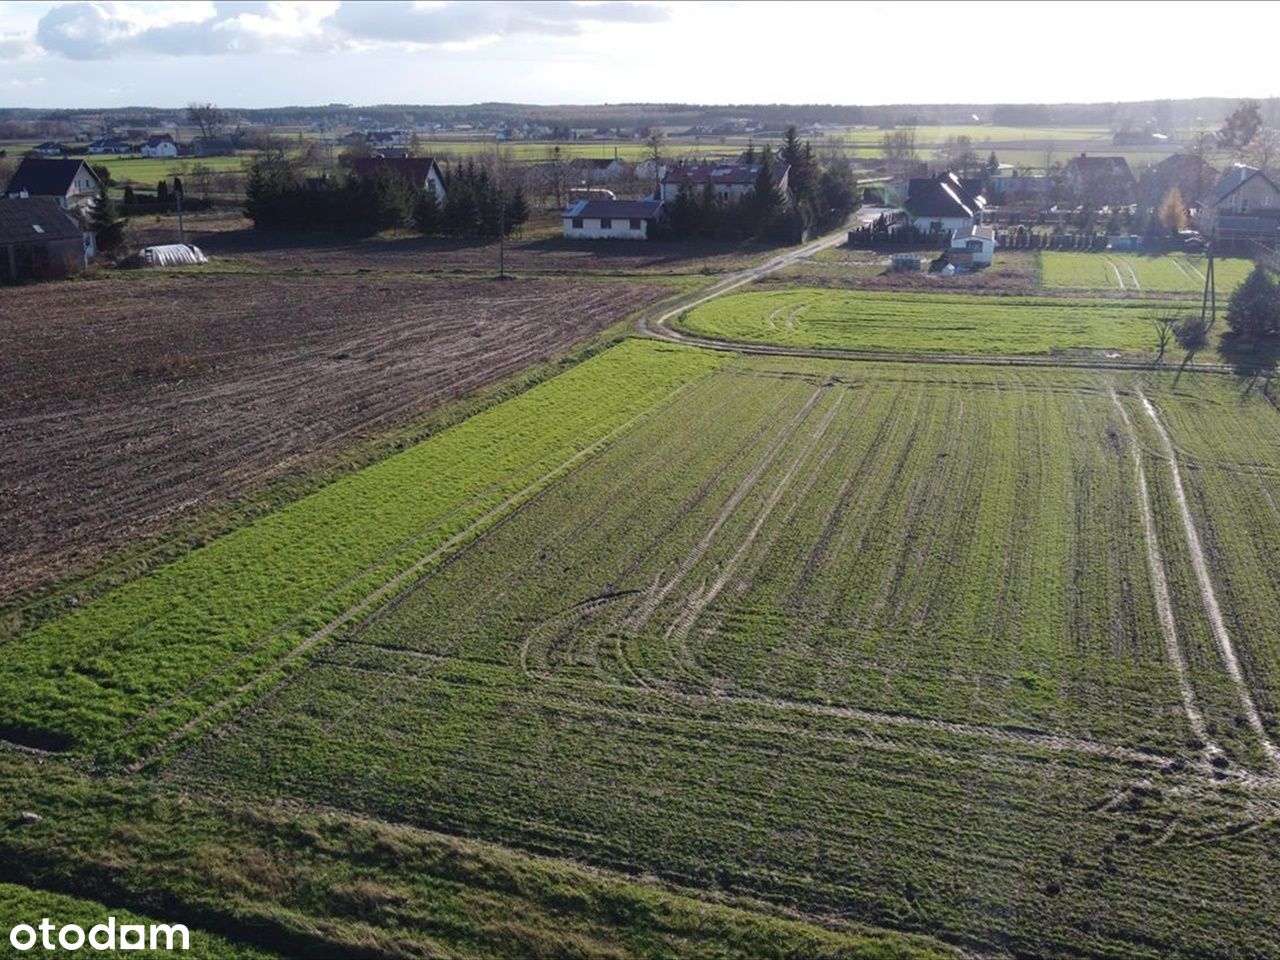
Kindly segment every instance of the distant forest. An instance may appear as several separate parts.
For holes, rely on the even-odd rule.
[[[791,124],[875,125],[936,124],[987,123],[1014,126],[1141,126],[1149,122],[1163,128],[1184,128],[1201,124],[1209,126],[1220,124],[1239,102],[1233,98],[1201,98],[1082,104],[910,104],[866,106],[827,104],[740,104],[718,105],[665,104],[543,105],[499,103],[447,106],[405,105],[354,106],[336,103],[323,106],[244,109],[223,105],[234,122],[274,125],[323,124],[358,126],[382,126],[468,123],[486,126],[507,123],[533,123],[580,129],[701,126],[708,127],[745,119],[780,129]],[[107,109],[84,108],[63,110],[0,108],[0,124],[53,125],[93,121],[124,126],[152,127],[185,120],[185,108],[128,107]],[[1263,119],[1268,126],[1280,126],[1280,98],[1260,100]]]

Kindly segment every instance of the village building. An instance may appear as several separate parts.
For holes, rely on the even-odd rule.
[[[948,257],[949,261],[960,268],[990,266],[993,262],[996,243],[994,227],[971,224],[957,230],[952,236]]]
[[[643,240],[649,238],[650,230],[664,215],[664,203],[657,200],[614,200],[593,198],[574,201],[562,214],[564,237],[572,239],[620,239]]]
[[[91,249],[91,238],[86,235],[76,218],[69,214],[53,199],[45,197],[0,198],[0,281],[9,282],[57,278],[84,272]]]
[[[52,141],[47,141],[39,144],[33,148],[34,152],[43,157],[62,157],[65,153],[65,147],[60,143]]]
[[[172,136],[168,134],[150,136],[140,149],[142,156],[150,158],[176,158],[179,154],[179,150]]]
[[[1175,187],[1188,206],[1194,206],[1204,199],[1219,178],[1218,171],[1199,155],[1190,153],[1171,154],[1144,172],[1138,184],[1138,201],[1144,208],[1157,208]]]
[[[1117,156],[1090,156],[1083,153],[1068,161],[1063,171],[1064,183],[1068,194],[1074,199],[1094,204],[1119,205],[1135,202],[1136,181],[1125,158]]]
[[[613,182],[626,178],[630,172],[628,165],[616,158],[575,158],[571,163],[573,174],[576,179],[588,184],[596,184]]]
[[[984,195],[974,192],[978,185],[976,181],[964,181],[949,171],[932,178],[914,178],[909,183],[908,194],[903,206],[909,223],[917,230],[927,233],[955,232],[980,221],[981,215],[987,204]]]
[[[391,157],[379,156],[355,158],[352,167],[358,176],[375,176],[387,172],[403,179],[416,190],[425,191],[430,188],[434,189],[438,203],[443,205],[446,194],[446,188],[443,176],[437,163],[432,157]]]
[[[1053,190],[1053,178],[1042,175],[993,175],[988,180],[988,188],[994,202],[1005,203],[1027,200],[1037,200],[1047,197]]]
[[[130,144],[123,140],[116,138],[101,138],[89,143],[86,152],[92,155],[102,155],[106,154],[119,155],[126,155],[133,152]]]
[[[1201,204],[1198,223],[1201,232],[1227,242],[1257,240],[1271,245],[1280,240],[1280,187],[1258,168],[1237,163],[1225,172]]]
[[[100,194],[102,185],[98,178],[84,161],[79,159],[58,159],[26,158],[21,163],[10,180],[5,192],[11,197],[20,196],[53,198],[63,209],[79,211],[94,203]]]
[[[235,142],[229,137],[201,137],[192,141],[192,155],[200,158],[220,156],[232,156],[235,152]]]
[[[709,188],[717,199],[729,201],[741,200],[749,191],[753,190],[761,168],[761,164],[678,164],[668,168],[661,178],[661,200],[669,202],[675,200],[681,189],[687,187],[696,196],[702,196]],[[775,189],[784,196],[789,188],[789,164],[775,163],[771,168]]]

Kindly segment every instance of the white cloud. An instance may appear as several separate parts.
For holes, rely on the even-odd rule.
[[[388,46],[404,48],[470,45],[512,36],[578,37],[595,25],[659,23],[670,16],[665,6],[625,2],[590,4],[562,0],[416,3],[409,0],[366,0],[340,3],[262,2],[255,0],[224,0],[214,3],[171,5],[81,0],[52,7],[37,21],[33,40],[41,51],[75,60],[103,60],[147,54],[171,56],[213,56],[222,54],[325,52]],[[27,46],[21,34],[0,36],[0,59],[15,59]]]

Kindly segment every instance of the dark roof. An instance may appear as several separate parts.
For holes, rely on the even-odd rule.
[[[155,146],[167,142],[173,143],[173,137],[169,134],[163,134],[150,136],[146,142],[146,146]]]
[[[710,183],[714,185],[753,185],[760,170],[760,164],[707,164],[687,165],[679,164],[669,168],[663,178],[663,184],[700,186]],[[789,171],[789,165],[775,162],[771,169],[774,182],[779,184]]]
[[[81,167],[85,165],[83,160],[77,158],[63,159],[24,158],[6,188],[6,193],[18,193],[25,190],[30,196],[65,196],[76,178]],[[97,181],[96,175],[89,170],[90,175]]]
[[[1071,158],[1066,165],[1066,171],[1075,171],[1083,178],[1087,179],[1103,177],[1112,177],[1133,180],[1133,175],[1125,158],[1121,156],[1090,156],[1082,154]]]
[[[944,218],[972,218],[986,206],[986,200],[980,195],[973,195],[954,174],[947,172],[933,178],[914,178],[909,182],[907,199],[904,206],[908,213],[917,218],[931,217]]]
[[[61,209],[55,200],[47,197],[29,197],[31,198],[0,199],[0,244],[77,239],[81,238],[82,231],[77,221]]]
[[[1222,177],[1210,192],[1206,202],[1211,205],[1215,206],[1224,200],[1247,182],[1255,177],[1260,177],[1276,191],[1280,193],[1280,188],[1259,169],[1242,164],[1236,164],[1225,172]]]
[[[434,159],[430,157],[363,157],[354,159],[353,168],[359,176],[372,176],[381,171],[389,171],[405,179],[417,188],[421,188],[427,181],[429,171],[434,167],[439,176],[439,170]]]
[[[630,200],[584,199],[571,204],[562,214],[562,218],[603,218],[626,219],[653,219],[664,205],[660,200]]]

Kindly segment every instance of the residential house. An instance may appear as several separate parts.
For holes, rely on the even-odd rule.
[[[726,164],[679,164],[669,167],[661,179],[661,200],[670,202],[676,198],[682,188],[687,187],[698,197],[710,188],[717,199],[734,201],[739,200],[754,188],[761,164]],[[785,197],[789,188],[789,164],[775,163],[771,168],[775,189]]]
[[[370,149],[375,151],[387,148],[406,148],[411,144],[412,134],[407,131],[399,130],[390,131],[369,131],[364,136],[364,141]]]
[[[949,171],[932,178],[915,178],[910,181],[907,197],[903,205],[909,223],[918,230],[929,233],[955,232],[979,222],[987,204],[984,195],[972,193],[974,182],[970,180],[968,185],[953,173]]]
[[[988,187],[993,199],[1000,203],[1007,203],[1022,200],[1037,200],[1045,197],[1053,191],[1053,178],[1041,175],[996,175],[988,178]]]
[[[625,178],[630,172],[628,165],[616,158],[575,158],[571,163],[573,178],[587,184],[596,184],[612,182]]]
[[[116,155],[127,155],[133,152],[130,144],[123,140],[116,138],[101,138],[91,142],[87,148],[87,153],[93,155],[111,154]]]
[[[232,156],[235,152],[235,144],[231,137],[200,137],[192,141],[192,156],[202,158],[220,156]]]
[[[69,214],[53,199],[46,197],[0,198],[0,281],[13,282],[30,279],[50,279],[83,272],[87,264],[90,241],[77,220]]]
[[[415,189],[424,191],[430,188],[434,189],[438,203],[443,204],[446,196],[446,186],[438,164],[432,157],[379,157],[354,158],[353,168],[358,176],[374,176],[384,172],[388,172],[405,180]]]
[[[78,158],[60,159],[26,158],[21,163],[10,180],[5,192],[11,196],[48,197],[54,199],[63,209],[79,211],[96,201],[103,185],[84,161]]]
[[[657,200],[614,200],[593,198],[574,201],[562,214],[564,237],[574,239],[624,239],[641,240],[648,239],[651,228],[664,216],[664,203]]]
[[[951,239],[948,260],[959,268],[987,266],[992,265],[996,243],[994,227],[970,224],[955,231]]]
[[[179,154],[178,148],[172,136],[168,134],[150,136],[140,149],[142,156],[150,158],[176,158]]]
[[[52,141],[46,141],[33,148],[35,153],[43,157],[62,157],[65,153],[65,147],[60,143]]]
[[[1237,164],[1226,171],[1202,202],[1197,225],[1203,234],[1214,234],[1226,241],[1254,239],[1275,243],[1280,235],[1280,187],[1258,168]]]
[[[1138,202],[1145,208],[1158,207],[1171,190],[1176,188],[1188,206],[1194,206],[1203,200],[1219,178],[1218,171],[1198,155],[1189,153],[1170,155],[1144,172],[1138,184]]]
[[[1090,156],[1083,153],[1068,161],[1063,172],[1066,189],[1073,199],[1097,205],[1120,205],[1135,202],[1136,181],[1124,157],[1114,156]]]

